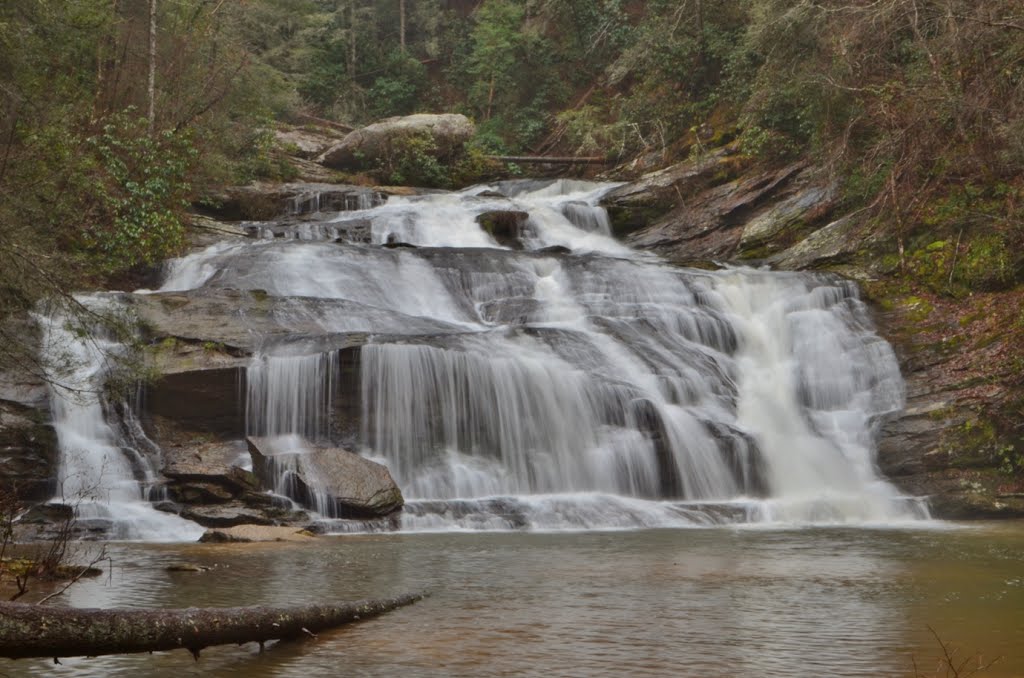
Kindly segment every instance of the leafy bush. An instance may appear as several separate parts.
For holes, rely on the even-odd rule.
[[[91,171],[88,177],[94,188],[91,195],[94,209],[79,235],[79,241],[88,257],[101,272],[114,273],[142,263],[151,265],[174,254],[182,245],[183,231],[181,215],[187,204],[190,187],[187,178],[197,153],[188,135],[169,130],[150,136],[147,132],[147,122],[130,111],[112,117],[99,134],[86,138],[85,144],[91,155],[88,159]]]
[[[376,78],[368,93],[369,108],[372,115],[377,118],[411,114],[415,111],[421,98],[427,76],[425,67],[418,61],[400,52],[393,52],[388,58],[384,73]]]
[[[397,185],[407,185],[427,187],[447,187],[451,180],[448,172],[437,157],[437,146],[432,136],[426,133],[405,135],[394,140],[387,152],[382,154],[379,160],[379,171],[386,182]]]

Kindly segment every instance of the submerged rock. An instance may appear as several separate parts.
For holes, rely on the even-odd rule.
[[[401,508],[404,502],[401,492],[387,468],[341,448],[314,447],[294,438],[266,438],[248,437],[247,441],[252,458],[254,472],[266,489],[283,492],[304,506],[314,508],[331,517],[363,518],[385,516]]]
[[[316,540],[315,536],[307,530],[295,527],[281,526],[249,525],[238,525],[233,527],[207,530],[198,540],[203,543],[243,543],[266,542],[306,542]]]
[[[432,138],[435,149],[431,152],[438,158],[452,157],[462,151],[463,145],[474,135],[474,125],[468,118],[460,114],[418,114],[409,116],[389,118],[354,131],[318,157],[317,161],[326,166],[343,170],[375,169],[385,155],[399,151],[403,141],[413,137],[426,136]]]

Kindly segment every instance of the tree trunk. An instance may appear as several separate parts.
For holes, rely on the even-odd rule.
[[[198,658],[199,651],[207,646],[308,637],[320,631],[376,616],[420,600],[420,595],[406,595],[392,599],[360,601],[338,605],[315,605],[287,608],[262,607],[220,608],[194,608],[175,610],[143,609],[72,609],[0,602],[0,657],[10,658],[92,656],[186,649]]]
[[[350,50],[349,73],[350,77],[354,82],[356,75],[357,50],[356,33],[356,0],[350,0],[350,26],[349,30],[350,44]]]
[[[149,7],[149,52],[148,75],[148,110],[147,114],[148,128],[150,135],[152,135],[155,127],[155,89],[156,69],[157,47],[157,0],[150,0]]]
[[[488,96],[485,120],[490,120],[491,118],[492,107],[495,93],[495,76],[493,73],[490,82]]]
[[[399,0],[400,37],[400,48],[402,53],[406,54],[406,4],[405,0]]]
[[[487,158],[501,162],[511,163],[532,164],[563,164],[567,165],[576,164],[598,164],[603,165],[610,164],[609,160],[603,157],[594,156],[509,156],[488,155]]]

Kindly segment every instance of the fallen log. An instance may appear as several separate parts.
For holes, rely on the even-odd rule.
[[[599,164],[604,165],[611,164],[611,161],[603,157],[581,157],[571,156],[567,157],[545,156],[502,156],[490,155],[486,158],[501,162],[510,163],[533,164]]]
[[[313,605],[298,607],[191,608],[171,610],[149,609],[81,609],[57,608],[6,602],[0,603],[0,657],[15,659],[22,658],[92,656],[187,649],[198,659],[200,650],[213,645],[284,640],[315,636],[318,632],[379,615],[420,600],[423,596],[410,594],[391,599],[359,601],[337,605]]]

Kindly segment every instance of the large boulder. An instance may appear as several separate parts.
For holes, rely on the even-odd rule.
[[[294,436],[275,438],[247,437],[254,472],[264,487],[287,495],[304,506],[316,509],[329,517],[352,518],[369,518],[385,516],[400,509],[404,503],[401,492],[386,467],[343,449],[314,446]]]
[[[342,170],[361,170],[378,168],[382,159],[397,151],[403,141],[413,137],[428,136],[433,140],[435,155],[440,158],[449,158],[458,154],[464,145],[474,134],[474,124],[462,114],[417,114],[409,116],[389,118],[352,132],[317,158],[318,162],[329,167]]]

